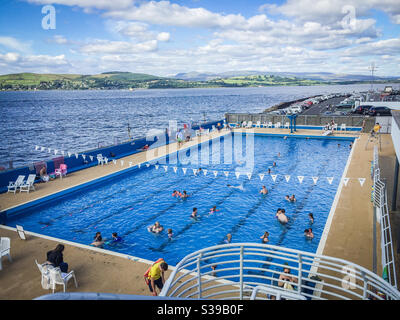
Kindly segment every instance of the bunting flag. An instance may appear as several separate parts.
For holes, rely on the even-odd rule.
[[[366,179],[364,178],[358,178],[359,181],[361,186],[362,187],[365,182]]]
[[[247,176],[249,180],[251,180],[252,174],[253,173],[247,173]]]
[[[92,162],[94,158],[94,157],[90,155],[89,157]]]
[[[131,162],[129,162],[129,167],[132,167],[133,163]]]
[[[61,151],[61,153],[64,157],[65,155],[65,151]]]
[[[304,176],[297,176],[297,177],[299,181],[301,185],[304,179]]]
[[[312,177],[312,179],[314,183],[314,185],[316,185],[319,178],[320,177]]]
[[[347,186],[348,182],[349,182],[349,178],[343,178],[344,185]]]
[[[159,165],[155,165],[155,169],[158,170],[159,169]]]
[[[187,169],[188,168],[182,168],[182,170],[184,174],[185,175],[186,175]]]
[[[334,177],[327,177],[328,183],[331,184],[332,184]]]
[[[213,171],[214,176],[217,177],[218,173],[218,171]]]
[[[114,165],[115,165],[117,164],[117,160],[113,159],[115,160],[112,160]]]
[[[227,178],[229,176],[229,172],[228,171],[224,171],[224,174]]]
[[[174,174],[175,173],[177,173],[177,169],[179,169],[177,167],[173,167]]]
[[[54,154],[57,155],[58,151],[57,149],[54,149]]]
[[[168,170],[168,166],[164,165],[163,167],[166,173]]]
[[[72,153],[71,152],[67,152],[69,158],[70,156],[71,158]]]
[[[44,151],[45,149],[45,147],[41,147],[41,151]]]
[[[236,177],[238,180],[240,176],[240,172],[235,172]]]
[[[147,162],[146,167],[150,167],[150,164],[148,163]]]
[[[141,164],[139,162],[138,167],[139,168],[141,168]]]
[[[275,182],[277,178],[277,175],[271,175],[272,180]]]
[[[121,160],[120,163],[122,167],[124,164],[124,160]]]
[[[81,155],[84,160],[86,159],[86,155],[83,154]]]
[[[53,149],[49,148],[48,149],[48,153],[51,153],[51,150]]]
[[[36,145],[35,148],[36,152],[39,148],[39,146]]]
[[[260,180],[263,181],[265,174],[259,174]]]
[[[79,156],[76,152],[75,155],[75,156],[77,160]]]
[[[207,175],[208,171],[209,170],[205,169],[203,170],[202,170],[205,177]]]
[[[197,174],[198,169],[192,169],[194,175],[196,176]]]
[[[290,182],[289,181],[291,177],[290,175],[285,175],[286,182]]]

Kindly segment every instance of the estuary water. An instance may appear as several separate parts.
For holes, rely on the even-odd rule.
[[[36,161],[55,157],[47,153],[35,151],[35,145],[73,152],[79,152],[128,140],[128,124],[132,138],[144,137],[152,129],[166,129],[169,125],[169,121],[177,121],[179,126],[190,121],[196,123],[223,119],[226,112],[243,112],[258,113],[278,103],[319,94],[360,91],[371,89],[369,84],[364,85],[328,86],[237,88],[138,90],[134,91],[122,90],[100,91],[96,90],[86,91],[52,91],[0,92],[0,165],[8,169],[11,160],[13,167],[23,166]],[[385,87],[383,85],[374,85],[375,89]]]

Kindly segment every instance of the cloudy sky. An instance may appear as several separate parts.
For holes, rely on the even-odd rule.
[[[219,72],[240,70],[307,72],[327,72],[357,74],[370,74],[369,67],[373,61],[378,67],[377,76],[400,76],[400,0],[394,0],[228,0],[179,0],[171,1],[108,0],[1,0],[0,5],[0,74],[23,72],[95,74],[108,71],[127,71],[166,76],[182,72],[198,71],[203,72]]]

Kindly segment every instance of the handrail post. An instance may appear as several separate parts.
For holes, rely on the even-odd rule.
[[[298,292],[299,296],[301,294],[302,278],[302,256],[299,252],[298,257],[299,263],[298,280]]]
[[[198,275],[197,279],[198,285],[198,298],[201,299],[202,297],[201,280],[201,276],[200,263],[202,259],[203,253],[200,253],[197,262],[197,271]]]
[[[243,285],[244,287],[243,280],[243,260],[244,248],[242,245],[240,248],[240,300],[243,300]]]

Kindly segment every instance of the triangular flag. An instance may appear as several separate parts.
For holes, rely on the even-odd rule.
[[[65,153],[64,150],[63,152],[62,150],[61,153],[64,157]]]
[[[331,184],[332,184],[334,177],[327,177],[328,183]]]
[[[166,173],[168,170],[168,166],[163,166],[163,167]]]
[[[229,172],[228,171],[224,171],[224,174],[227,178],[229,176]]]
[[[363,184],[364,184],[366,179],[364,178],[358,178],[359,181],[361,186],[363,186]]]
[[[147,162],[146,167],[150,167],[150,164],[148,163]]]
[[[182,168],[183,173],[186,174],[187,170],[187,168]]]
[[[76,152],[75,155],[75,156],[77,160],[79,156]]]
[[[115,165],[117,164],[117,160],[113,159],[115,160],[112,160],[114,165]]]
[[[39,146],[36,145],[35,148],[36,152],[39,148]]]
[[[203,171],[205,177],[207,175],[208,171],[207,169],[203,169],[202,171]]]
[[[303,183],[304,177],[304,176],[297,176],[298,179],[301,185],[302,181]]]
[[[89,157],[92,162],[94,157],[93,156],[89,156]]]
[[[48,149],[48,153],[51,153],[51,150],[53,149],[49,148]]]
[[[252,174],[253,173],[247,173],[247,176],[249,180],[251,180]]]
[[[86,155],[82,154],[82,158],[85,160],[86,159]]]
[[[214,176],[217,177],[218,173],[218,171],[213,171]]]
[[[236,177],[238,180],[240,176],[240,172],[235,172]]]
[[[263,181],[265,174],[259,174],[260,180]]]
[[[141,164],[139,162],[138,167],[139,168],[141,168]]]
[[[155,169],[158,170],[159,169],[159,165],[155,165]]]
[[[71,152],[67,152],[69,158],[70,156],[71,158],[72,153]]]
[[[348,182],[349,182],[349,178],[343,178],[344,185],[347,186]]]
[[[271,175],[272,180],[275,182],[277,178],[277,175]]]
[[[130,162],[129,163],[129,167],[132,167],[132,164],[134,163]]]
[[[54,149],[54,154],[57,155],[58,151],[57,149]]]
[[[290,182],[289,181],[291,177],[290,175],[285,175],[286,182]]]
[[[41,147],[41,151],[44,151],[45,149],[45,147]]]
[[[177,169],[179,169],[177,167],[173,167],[174,174],[175,173],[177,173]]]
[[[314,185],[316,185],[319,178],[320,177],[312,177],[312,179],[314,183]]]
[[[197,175],[197,169],[192,169],[194,175]]]

